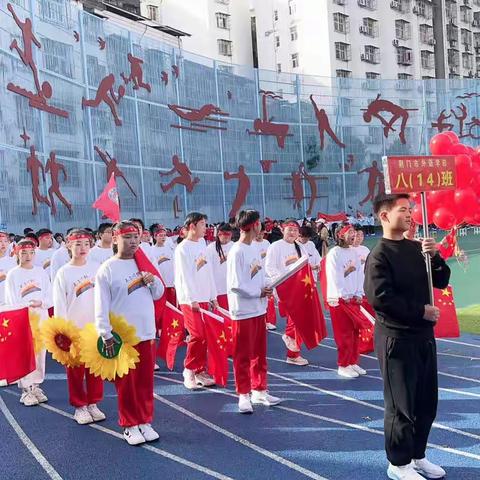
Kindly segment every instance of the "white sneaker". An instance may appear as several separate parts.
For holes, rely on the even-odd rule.
[[[215,380],[205,371],[195,375],[195,380],[197,384],[204,387],[208,387],[216,385],[215,384]]]
[[[390,479],[395,480],[426,480],[420,475],[413,469],[412,464],[401,466],[395,466],[390,463],[387,470],[387,474]]]
[[[187,389],[192,390],[196,390],[200,388],[196,381],[194,370],[184,369],[183,373],[184,381],[184,385]]]
[[[156,363],[154,365],[154,371],[160,370],[160,366]]]
[[[240,394],[239,397],[238,408],[240,413],[253,413],[253,409],[250,397],[250,394]]]
[[[286,334],[282,334],[282,339],[285,344],[287,348],[287,349],[293,352],[299,352],[300,350],[296,342],[292,337],[286,335]]]
[[[305,366],[309,364],[308,360],[300,356],[299,357],[293,358],[287,357],[286,362],[286,363],[299,366]]]
[[[48,401],[48,399],[44,392],[43,391],[39,386],[40,385],[33,385],[31,388],[31,390],[34,396],[37,398],[38,402],[39,403],[43,403]]]
[[[414,470],[418,472],[424,476],[430,479],[437,479],[442,478],[446,476],[445,470],[441,467],[431,462],[425,458],[421,459],[413,460],[411,465],[413,466]]]
[[[349,368],[353,370],[359,374],[360,375],[366,375],[367,373],[367,371],[358,365],[356,364],[352,365],[350,365]]]
[[[359,377],[359,373],[358,373],[353,369],[350,367],[340,367],[339,365],[337,372],[338,375],[347,378],[355,378]]]
[[[282,400],[279,398],[271,395],[266,391],[258,391],[254,390],[252,391],[251,400],[252,404],[261,404],[267,406],[271,406],[278,405]]]
[[[83,425],[92,423],[94,421],[91,415],[86,406],[83,407],[75,408],[74,419],[79,425]]]
[[[276,325],[275,325],[271,323],[267,322],[266,325],[266,329],[272,331],[277,329]]]
[[[106,419],[106,415],[100,410],[96,404],[91,404],[87,406],[87,409],[91,416],[94,422],[96,422],[101,421]]]
[[[24,404],[26,406],[35,406],[39,404],[39,402],[37,398],[33,393],[31,389],[32,388],[26,388],[25,390],[24,388],[20,399],[20,403]]]
[[[131,445],[138,445],[144,443],[146,441],[144,437],[140,431],[138,426],[134,426],[132,427],[128,427],[124,429],[124,433],[123,434],[124,438],[130,446]]]
[[[147,442],[155,441],[155,440],[159,439],[159,434],[152,428],[151,424],[142,424],[138,426],[138,427],[142,435]]]

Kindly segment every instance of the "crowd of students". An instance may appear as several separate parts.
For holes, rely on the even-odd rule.
[[[119,424],[124,430],[124,438],[130,445],[156,440],[159,434],[152,427],[154,374],[157,331],[153,302],[164,296],[181,310],[188,336],[183,373],[184,385],[189,391],[216,384],[207,371],[208,342],[201,312],[219,306],[227,310],[232,321],[233,349],[233,369],[240,413],[251,413],[257,404],[273,406],[282,400],[269,393],[267,381],[267,330],[276,328],[276,306],[286,317],[286,328],[282,336],[286,350],[286,363],[301,367],[309,364],[301,354],[302,339],[289,312],[278,302],[272,283],[302,257],[307,257],[316,279],[324,263],[327,302],[338,352],[338,375],[352,379],[368,373],[359,365],[359,335],[355,315],[359,315],[360,306],[371,309],[364,293],[364,268],[370,251],[363,244],[363,230],[346,222],[336,226],[334,236],[336,245],[328,251],[329,233],[325,224],[292,219],[261,223],[258,211],[246,210],[239,213],[235,221],[209,226],[205,215],[198,212],[188,214],[179,232],[172,232],[159,223],[146,230],[141,219],[134,218],[114,224],[102,223],[95,232],[87,228],[74,228],[61,235],[42,228],[36,233],[26,228],[23,238],[13,238],[11,234],[0,232],[0,304],[11,306],[25,305],[43,321],[53,312],[81,328],[93,321],[103,342],[105,357],[111,357],[119,347],[117,338],[112,334],[111,314],[123,316],[134,329],[140,341],[135,347],[140,357],[135,369],[114,381],[118,397]],[[77,423],[85,424],[106,419],[98,406],[103,397],[103,382],[81,365],[67,369],[68,393]],[[36,369],[17,383],[22,392],[20,402],[26,406],[33,406],[48,400],[40,386],[45,378],[45,349],[36,354]],[[157,270],[160,276],[140,270],[134,255],[140,247]]]

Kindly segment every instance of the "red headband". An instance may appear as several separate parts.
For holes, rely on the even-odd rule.
[[[27,249],[35,250],[35,245],[34,247],[33,243],[26,243],[24,244],[20,244],[15,247],[15,253],[19,254],[18,253],[23,250],[29,250]]]
[[[164,226],[160,225],[159,225],[155,228],[154,233],[156,234],[162,231],[165,231],[166,233],[166,228]]]
[[[257,220],[249,224],[247,224],[242,227],[240,227],[240,230],[247,232],[251,230],[253,227],[259,223],[260,223],[260,220],[258,218]],[[230,234],[231,236],[231,233]]]
[[[132,233],[137,233],[138,235],[139,231],[138,228],[135,226],[128,226],[121,229],[114,231],[114,236],[119,236]]]
[[[288,223],[283,223],[282,226],[284,228],[289,227],[293,227],[299,229],[299,227],[298,223],[294,222],[286,222]]]
[[[85,239],[92,240],[92,236],[88,234],[82,233],[77,234],[69,235],[67,238],[68,241],[72,241],[81,240]]]
[[[342,228],[337,234],[338,238],[343,238],[347,232],[351,230],[353,227],[350,225],[348,224],[343,227]]]

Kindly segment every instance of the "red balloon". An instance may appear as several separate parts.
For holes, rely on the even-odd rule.
[[[466,155],[470,155],[471,153],[466,145],[460,144],[460,143],[452,146],[450,150],[450,154],[455,155],[465,154]]]
[[[439,133],[432,137],[430,141],[430,150],[433,155],[447,155],[451,153],[451,150],[454,146],[450,137],[444,133]],[[464,153],[463,151],[458,153]]]
[[[472,180],[472,162],[470,156],[464,154],[460,154],[455,157],[455,162],[457,182],[457,188],[465,188],[469,186]]]
[[[422,225],[423,223],[423,218],[421,205],[415,205],[412,211],[412,217],[415,222],[416,223]],[[428,205],[427,208],[427,218],[428,224],[430,224],[434,223],[433,220],[433,214],[434,210],[432,209],[428,209]]]
[[[480,195],[480,165],[473,163],[472,166],[472,173],[471,178],[472,176],[471,186],[474,190],[477,195]]]
[[[440,207],[434,212],[433,219],[433,223],[439,228],[445,230],[449,230],[456,225],[456,219],[454,214],[450,210],[445,207]]]
[[[451,139],[452,144],[457,144],[459,143],[459,139],[456,133],[452,131],[447,131],[442,134],[446,136]]]
[[[480,212],[475,214],[471,216],[466,216],[464,219],[464,223],[472,225],[480,225]]]
[[[477,196],[471,187],[466,189],[459,189],[455,191],[454,200],[454,208],[457,220],[460,222],[466,216],[471,216],[476,212],[478,207]]]
[[[427,203],[429,210],[435,211],[438,207],[447,206],[452,204],[454,200],[454,190],[439,190],[437,191],[431,191],[427,193]]]

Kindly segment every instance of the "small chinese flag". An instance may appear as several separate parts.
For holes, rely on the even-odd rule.
[[[29,320],[28,307],[11,310],[4,310],[0,312],[0,384],[5,384],[13,383],[35,370],[36,365],[32,335]]]
[[[114,174],[112,172],[110,179],[105,188],[101,194],[93,204],[92,207],[99,210],[103,212],[104,217],[108,218],[115,222],[120,222],[120,206],[118,192],[117,188]]]
[[[159,278],[163,285],[164,291],[162,296],[159,300],[154,300],[155,318],[156,329],[158,330],[161,328],[162,322],[161,321],[163,312],[165,307],[166,299],[166,288],[165,283],[159,272],[153,264],[149,259],[141,248],[137,248],[137,249],[134,255],[134,259],[140,272],[148,272],[155,276]]]
[[[227,348],[227,353],[229,357],[233,357],[233,333],[232,320],[230,316],[229,311],[219,307],[214,310],[214,313],[218,315],[223,318],[224,322],[227,340],[228,343]]]
[[[208,352],[207,356],[208,370],[209,374],[213,376],[217,385],[226,386],[228,379],[228,341],[226,327],[222,317],[206,310],[200,309],[204,323],[207,341]]]
[[[162,318],[162,329],[159,346],[157,352],[157,356],[165,360],[167,366],[171,371],[174,365],[177,348],[184,341],[184,320],[182,312],[168,302],[166,302]]]
[[[449,259],[451,257],[456,253],[457,249],[456,227],[454,227],[442,240],[439,244],[437,244],[438,251],[441,257],[445,260]]]
[[[435,338],[454,337],[459,337],[460,335],[459,325],[454,300],[452,287],[450,286],[444,289],[434,289],[434,303],[440,310],[440,316],[438,321],[434,328]]]
[[[312,349],[318,346],[322,339],[327,336],[327,331],[324,316],[321,307],[318,293],[312,271],[307,262],[303,267],[280,284],[276,288],[277,293],[280,300],[284,305],[286,310],[291,317],[303,341],[308,349]]]

